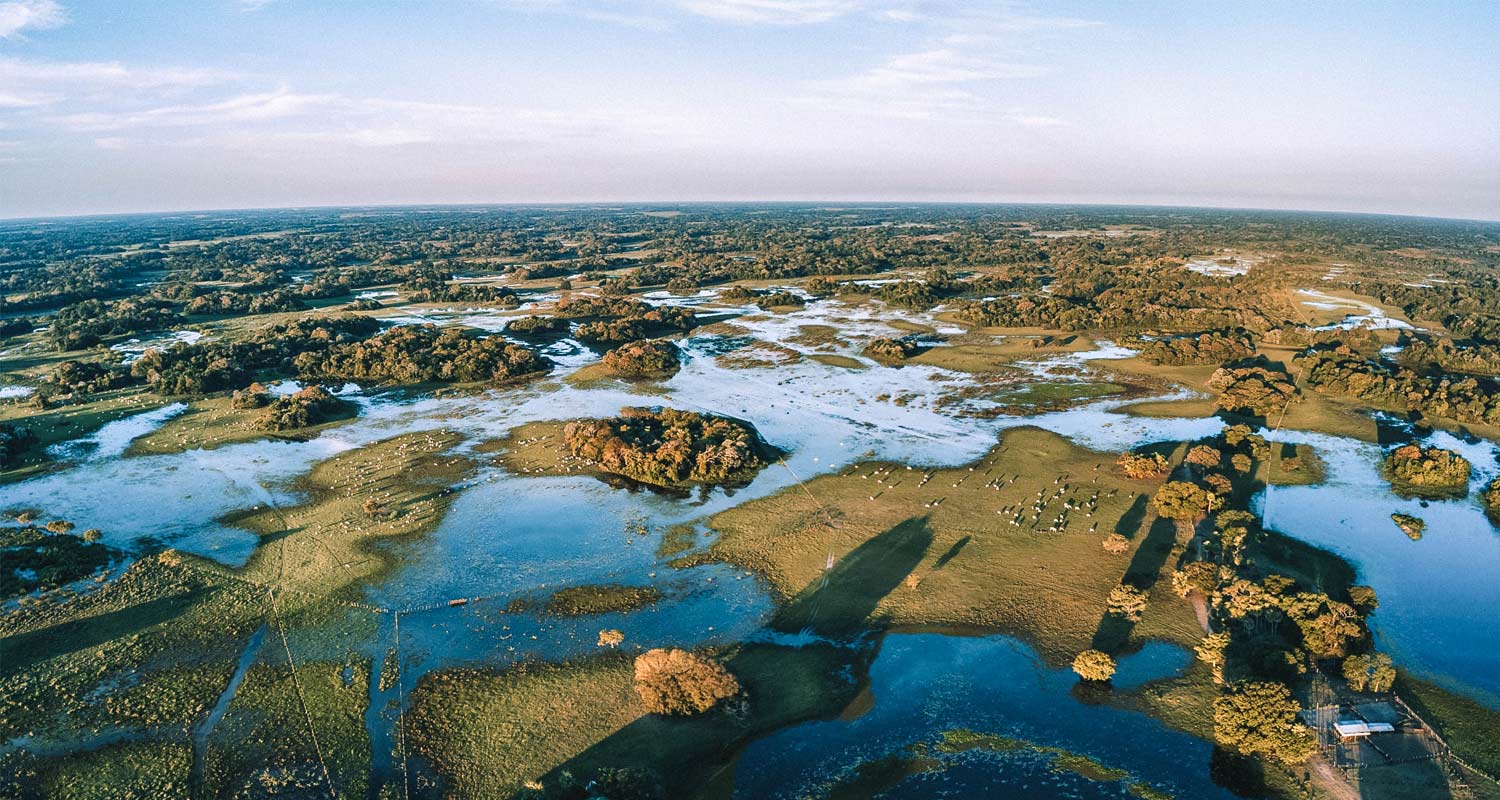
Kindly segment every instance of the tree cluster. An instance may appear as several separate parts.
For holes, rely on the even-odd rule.
[[[625,408],[617,418],[571,422],[564,429],[564,444],[575,455],[595,462],[600,469],[645,483],[666,486],[689,484],[719,484],[741,479],[769,463],[772,453],[760,442],[758,434],[745,422],[676,409]]]
[[[494,337],[480,339],[457,328],[440,328],[428,325],[394,327],[380,334],[358,341],[334,344],[326,348],[301,353],[293,360],[299,377],[317,380],[358,381],[393,384],[411,384],[435,382],[495,382],[541,373],[551,368],[551,362],[532,349]]]
[[[1141,351],[1142,358],[1155,364],[1174,365],[1195,365],[1218,364],[1250,358],[1255,352],[1254,342],[1250,334],[1242,329],[1223,329],[1193,334],[1152,340]]]
[[[627,343],[608,352],[602,358],[603,366],[620,376],[629,378],[668,377],[680,369],[680,351],[670,340],[654,339]]]

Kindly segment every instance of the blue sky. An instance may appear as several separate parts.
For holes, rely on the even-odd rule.
[[[1139,203],[1352,210],[1500,219],[1500,3],[1242,3],[1158,2],[969,3],[936,0],[0,0],[0,216],[320,204],[755,199],[940,200]]]

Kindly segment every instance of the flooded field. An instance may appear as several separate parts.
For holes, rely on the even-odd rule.
[[[1005,347],[1007,337],[976,333],[930,314],[895,313],[878,304],[823,301],[786,314],[715,305],[716,292],[647,296],[648,301],[722,313],[726,323],[677,340],[683,367],[668,380],[574,385],[565,378],[599,356],[570,337],[542,348],[559,365],[544,381],[517,387],[470,392],[380,391],[348,384],[337,394],[358,406],[358,418],[303,440],[270,438],[169,454],[133,455],[129,445],[188,409],[176,402],[108,424],[86,437],[53,446],[65,469],[0,487],[0,508],[33,508],[103,532],[107,543],[131,552],[169,546],[235,569],[267,557],[273,542],[236,523],[248,515],[283,512],[316,500],[302,481],[315,466],[409,434],[451,437],[434,455],[463,476],[441,488],[446,504],[430,529],[364,544],[388,566],[361,575],[324,613],[293,626],[285,642],[258,626],[217,705],[199,730],[199,753],[237,719],[234,695],[282,659],[335,663],[354,655],[370,674],[348,686],[369,699],[361,721],[375,787],[406,777],[396,758],[407,694],[427,676],[459,668],[501,669],[519,663],[568,661],[599,653],[601,630],[617,631],[628,649],[721,647],[786,638],[766,633],[778,606],[760,575],[730,564],[694,562],[716,539],[705,520],[739,504],[805,488],[804,482],[866,462],[891,462],[915,471],[972,464],[1017,426],[1039,427],[1112,458],[1122,450],[1212,436],[1225,425],[1219,418],[1137,418],[1119,409],[1148,390],[1110,366],[1136,352],[1103,339],[1071,352],[1022,354],[981,373],[923,363],[887,366],[863,354],[870,340],[916,334],[929,352],[951,347]],[[1133,710],[1081,702],[1069,693],[1075,677],[1010,637],[901,633],[843,647],[879,647],[869,673],[870,706],[856,716],[797,725],[751,743],[735,769],[735,797],[802,797],[870,778],[868,764],[934,748],[959,731],[989,735],[1005,746],[957,748],[881,784],[886,797],[964,796],[1117,797],[1132,786],[1180,797],[1228,797],[1208,776],[1211,745]],[[1328,468],[1322,484],[1271,488],[1255,501],[1271,528],[1345,556],[1382,597],[1371,623],[1382,644],[1410,670],[1494,706],[1500,699],[1492,648],[1500,627],[1471,609],[1500,603],[1500,541],[1474,500],[1420,501],[1396,498],[1378,472],[1379,447],[1347,438],[1286,431],[1267,434],[1273,442],[1311,445]],[[661,406],[725,414],[745,420],[784,455],[745,485],[674,494],[613,485],[587,475],[541,477],[505,468],[493,446],[522,424],[612,415],[624,406]],[[1183,673],[1192,655],[1172,643],[1154,642],[1120,660],[1115,686],[1122,692]],[[546,610],[558,590],[600,586],[651,589],[645,607],[571,617]],[[482,309],[403,309],[387,322],[458,324],[503,335],[511,315]],[[1462,452],[1474,465],[1474,491],[1500,473],[1493,444],[1438,433],[1435,442]],[[1401,536],[1388,521],[1397,510],[1422,515],[1431,533],[1418,543]],[[1192,392],[1151,388],[1150,400],[1185,399]],[[1078,757],[1094,766],[1059,770],[1058,760]],[[300,388],[290,381],[271,390],[279,397]],[[746,357],[770,348],[769,363]]]

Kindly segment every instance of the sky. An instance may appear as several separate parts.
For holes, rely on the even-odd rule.
[[[755,200],[1078,202],[1360,211],[1500,220],[1500,2],[1046,2],[866,0],[0,0],[0,217],[310,205]]]

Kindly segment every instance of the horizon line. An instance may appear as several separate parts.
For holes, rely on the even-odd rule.
[[[1500,218],[1425,215],[1406,212],[1358,211],[1339,209],[1155,203],[977,200],[927,200],[822,198],[818,199],[604,200],[343,203],[270,206],[231,206],[211,208],[178,208],[15,216],[0,215],[0,224],[179,215],[292,211],[333,211],[345,209],[479,209],[659,206],[774,206],[834,204],[871,207],[892,206],[944,206],[1185,210],[1277,214],[1315,214],[1471,223],[1500,225]]]

